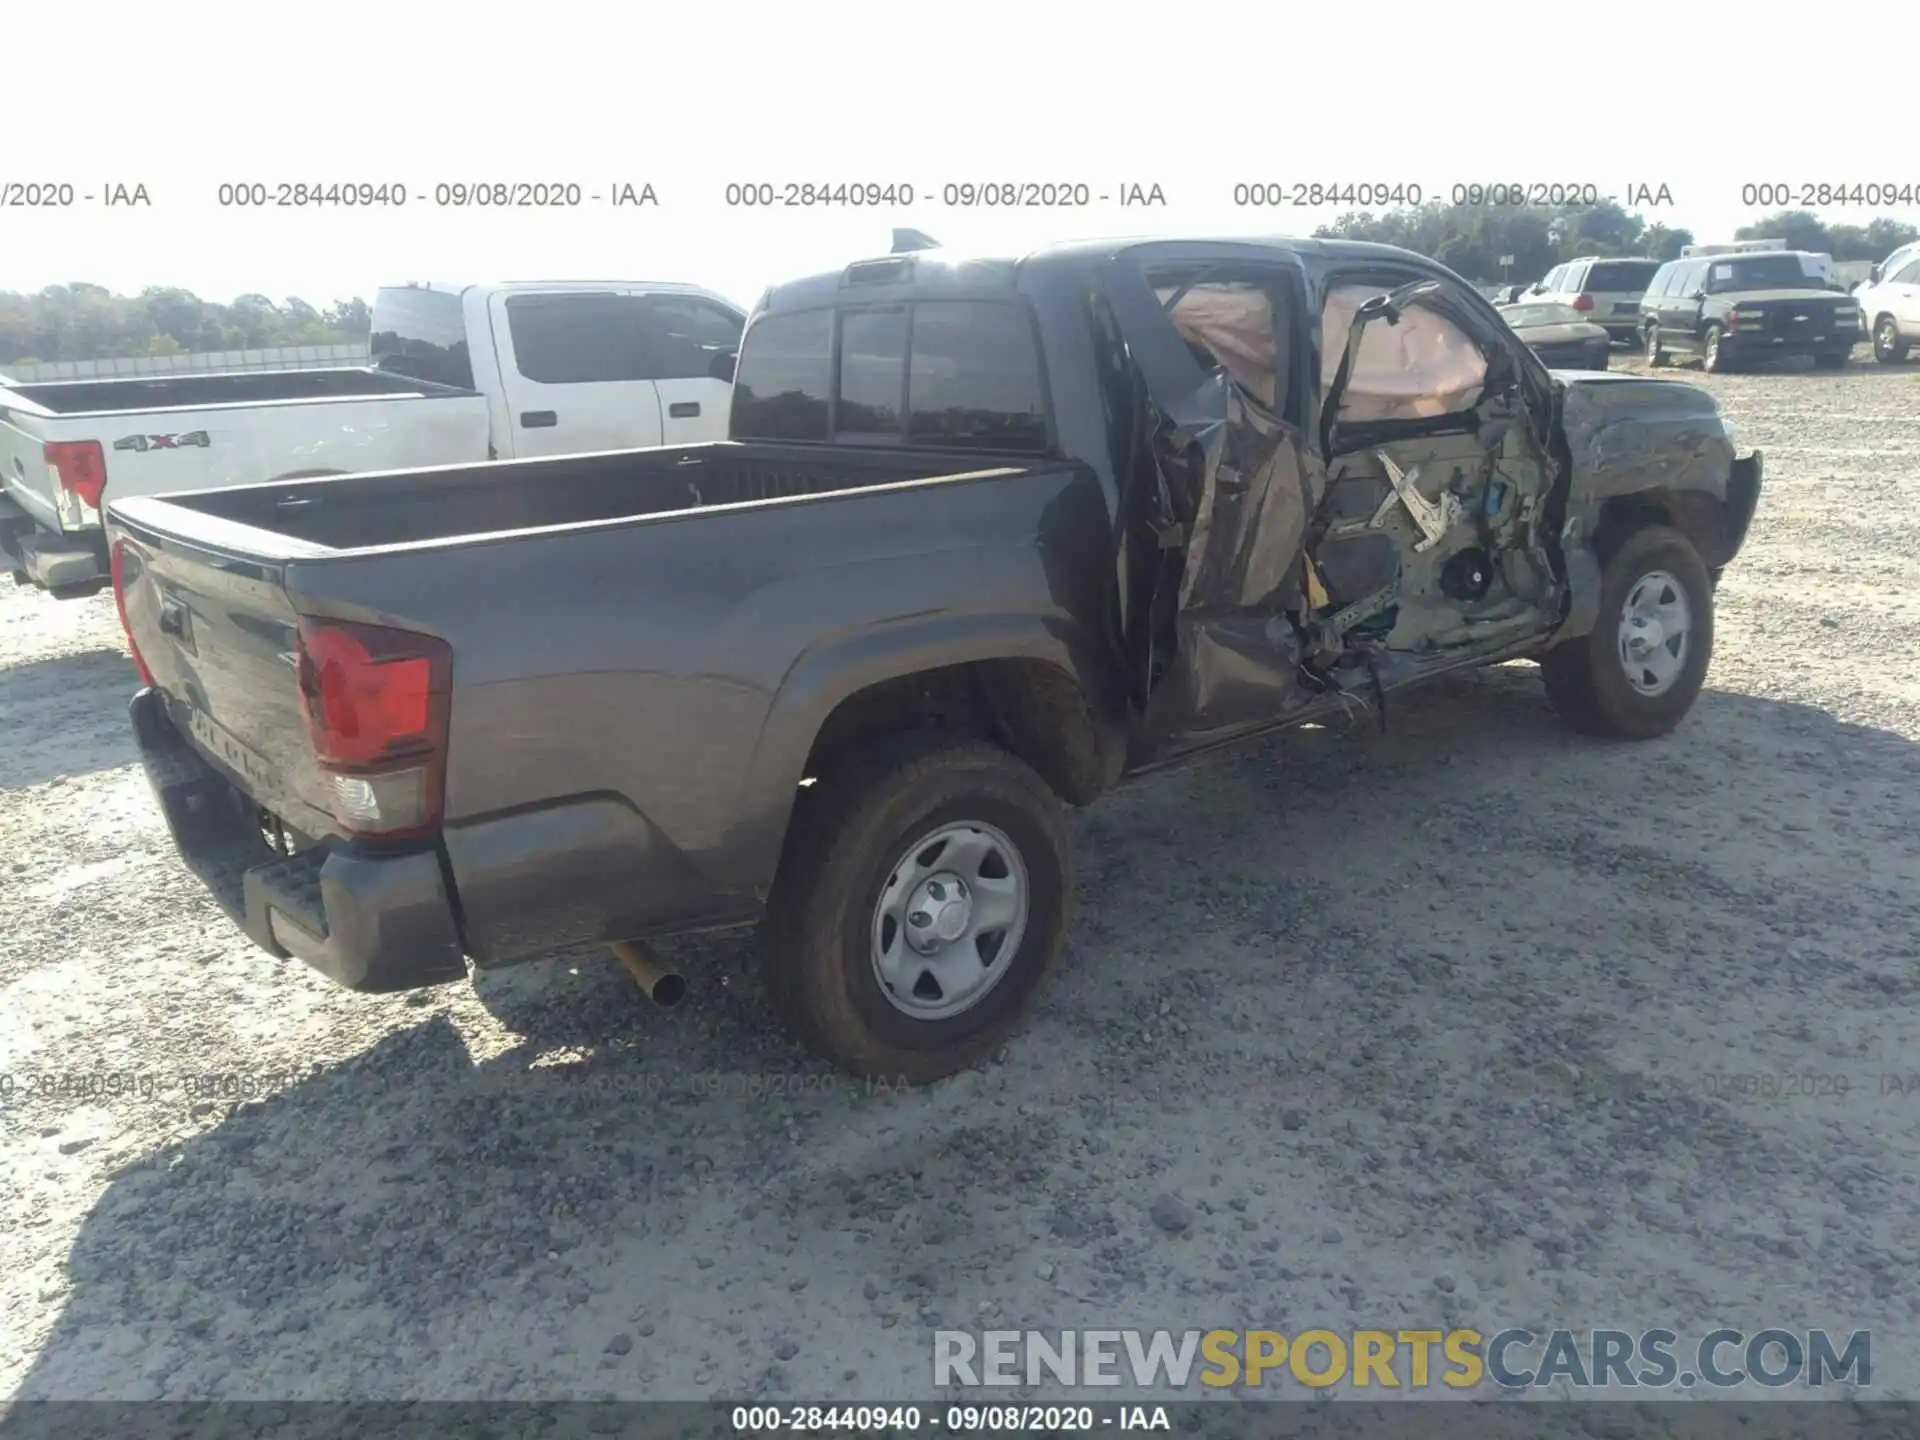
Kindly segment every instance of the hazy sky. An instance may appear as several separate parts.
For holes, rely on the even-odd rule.
[[[1236,182],[1411,185],[1442,198],[1464,182],[1595,184],[1603,196],[1667,186],[1675,204],[1641,213],[1716,240],[1753,216],[1743,185],[1920,185],[1920,154],[1909,119],[1874,100],[1876,43],[1906,67],[1912,53],[1911,8],[1873,2],[1845,7],[1844,28],[1822,33],[1821,12],[1676,1],[1528,8],[1345,4],[1308,15],[1282,2],[1169,6],[844,4],[627,7],[562,0],[494,9],[340,2],[319,11],[179,0],[162,6],[76,10],[22,5],[9,17],[3,182],[70,181],[81,194],[144,183],[151,209],[0,209],[0,290],[82,279],[125,291],[168,282],[223,301],[245,291],[326,301],[401,279],[656,278],[698,281],[750,303],[768,281],[885,251],[894,225],[922,228],[951,246],[1003,251],[1059,238],[1136,233],[1306,233],[1342,209],[1236,208]],[[435,185],[488,180],[577,182],[587,194],[651,182],[658,208],[436,209]],[[1094,195],[1158,184],[1167,207],[1000,210],[945,207],[944,185],[1003,181],[1086,182]],[[910,210],[745,210],[724,203],[728,181],[910,184],[919,196]],[[389,182],[410,192],[400,209],[251,211],[219,206],[222,182]],[[1824,209],[1835,223],[1893,214],[1920,224],[1920,205]]]

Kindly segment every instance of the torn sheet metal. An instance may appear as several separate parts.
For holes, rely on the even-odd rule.
[[[1572,464],[1571,510],[1593,501],[1654,488],[1698,490],[1723,500],[1734,457],[1734,442],[1712,396],[1690,385],[1651,377],[1596,375],[1566,380],[1562,416]]]
[[[1134,617],[1135,626],[1149,625],[1152,662],[1143,691],[1166,681],[1171,711],[1202,730],[1214,726],[1205,697],[1216,690],[1221,663],[1243,675],[1231,690],[1261,689],[1271,710],[1273,689],[1291,686],[1295,663],[1290,630],[1274,637],[1264,619],[1253,622],[1247,612],[1278,613],[1298,580],[1310,500],[1300,439],[1270,408],[1288,389],[1266,294],[1256,286],[1206,282],[1163,294],[1121,277],[1108,293],[1140,381],[1136,466],[1129,482],[1141,492],[1162,548],[1175,550],[1153,579],[1152,615]],[[1250,633],[1230,643],[1214,644],[1211,633],[1250,624]]]

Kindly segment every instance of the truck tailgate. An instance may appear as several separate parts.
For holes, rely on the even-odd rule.
[[[309,836],[324,836],[334,828],[297,689],[295,613],[276,564],[178,542],[145,528],[123,530],[115,558],[128,632],[179,730],[239,788],[291,828]]]
[[[20,418],[0,409],[0,482],[7,496],[43,526],[58,530],[59,522],[55,501],[55,486],[45,459],[42,439],[22,427]]]

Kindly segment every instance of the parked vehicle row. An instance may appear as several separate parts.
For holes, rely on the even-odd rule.
[[[734,303],[693,285],[653,282],[534,282],[491,285],[384,286],[374,299],[370,366],[30,384],[0,391],[0,559],[16,580],[67,598],[96,593],[110,578],[100,512],[107,498],[159,495],[312,476],[706,441],[725,437],[732,362],[746,316]]]
[[[1785,249],[1778,240],[1689,246],[1675,262],[1587,257],[1562,263],[1533,285],[1495,287],[1492,297],[1516,328],[1554,366],[1582,366],[1587,352],[1567,327],[1580,320],[1603,327],[1612,339],[1633,341],[1656,367],[1678,356],[1697,357],[1708,371],[1721,372],[1760,360],[1788,356],[1808,357],[1820,368],[1841,368],[1860,339],[1870,339],[1876,361],[1903,362],[1920,338],[1920,242],[1899,248],[1848,294],[1829,255]],[[1540,312],[1539,305],[1564,306],[1563,311]]]
[[[1576,730],[1638,740],[1668,732],[1694,706],[1712,656],[1715,580],[1741,549],[1763,479],[1759,454],[1740,455],[1711,394],[1667,378],[1550,370],[1482,296],[1440,265],[1402,250],[1353,242],[1163,240],[1059,245],[1016,259],[897,253],[772,287],[744,328],[726,441],[258,484],[186,494],[106,497],[111,573],[141,687],[131,717],[148,775],[179,851],[250,937],[357,990],[409,990],[582,942],[604,941],[645,974],[651,938],[758,922],[766,994],[800,1037],[840,1067],[922,1081],[965,1067],[1011,1029],[1062,951],[1075,886],[1063,806],[1088,805],[1126,778],[1248,736],[1355,712],[1386,721],[1388,698],[1440,673],[1527,656],[1539,660],[1548,698]]]

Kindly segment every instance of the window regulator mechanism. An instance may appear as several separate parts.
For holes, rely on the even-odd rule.
[[[1382,503],[1365,528],[1380,529],[1396,503],[1404,507],[1423,536],[1412,547],[1415,552],[1424,552],[1434,547],[1459,520],[1461,508],[1458,498],[1450,492],[1443,492],[1438,502],[1429,501],[1417,488],[1420,466],[1405,471],[1383,450],[1376,453],[1387,474],[1393,492]]]

